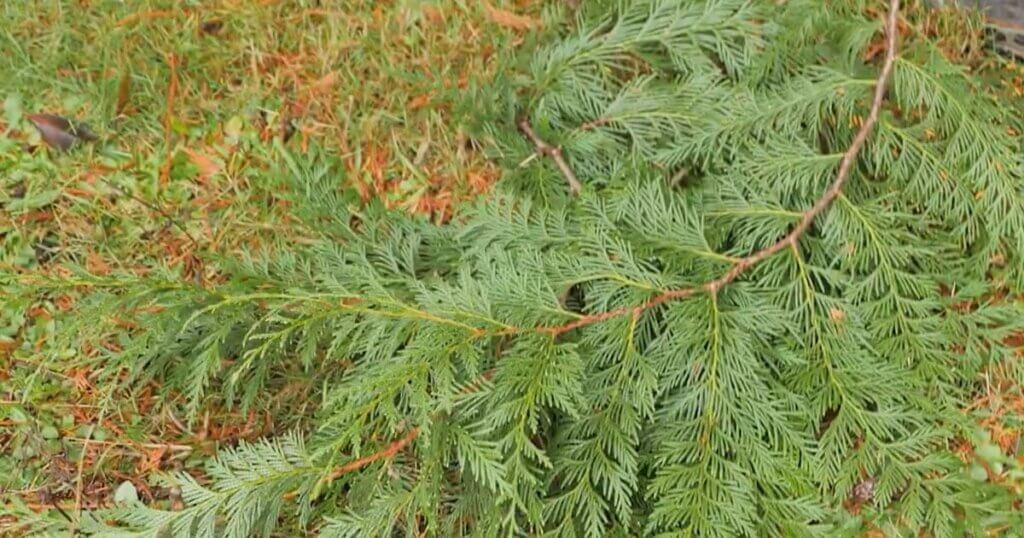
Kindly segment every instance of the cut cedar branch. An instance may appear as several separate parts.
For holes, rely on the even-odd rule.
[[[827,209],[842,192],[859,155],[879,117],[884,103],[887,87],[897,54],[899,0],[890,0],[885,26],[886,52],[880,73],[877,77],[869,114],[860,127],[853,141],[843,154],[835,178],[819,199],[809,208],[802,213],[799,221],[788,234],[769,246],[737,260],[731,268],[720,276],[695,287],[666,290],[641,304],[586,316],[562,325],[520,328],[512,327],[496,332],[478,331],[477,336],[513,335],[534,332],[556,336],[584,326],[627,315],[638,317],[645,311],[667,302],[706,293],[714,297],[719,290],[759,263],[786,248],[798,249],[798,240],[810,227],[815,218]],[[573,194],[579,193],[581,185],[558,147],[550,145],[537,135],[526,120],[520,120],[518,127],[534,145],[538,153],[551,158],[566,179]],[[392,457],[416,438],[420,430],[412,429],[403,437],[375,453],[335,468],[330,475],[332,479],[364,467],[374,462]]]

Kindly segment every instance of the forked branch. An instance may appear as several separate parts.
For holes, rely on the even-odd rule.
[[[888,84],[897,55],[897,47],[899,0],[890,0],[889,9],[885,26],[886,52],[882,67],[877,79],[869,113],[857,132],[851,144],[843,154],[834,180],[818,200],[801,214],[801,218],[789,233],[771,245],[740,259],[725,273],[714,279],[693,287],[667,290],[639,305],[621,308],[597,314],[584,316],[566,324],[525,329],[517,328],[505,330],[500,334],[515,334],[532,331],[558,335],[583,326],[626,315],[636,316],[667,301],[682,299],[701,293],[716,294],[719,290],[762,261],[788,247],[796,248],[799,239],[810,227],[815,218],[827,209],[840,194],[866,141],[881,113]]]

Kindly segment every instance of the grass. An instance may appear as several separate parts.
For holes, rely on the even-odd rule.
[[[439,220],[449,219],[458,203],[486,192],[499,175],[468,132],[478,91],[539,25],[541,6],[536,2],[437,0],[315,2],[311,1],[126,2],[68,1],[3,2],[0,11],[0,208],[0,479],[0,533],[65,528],[83,509],[110,504],[119,485],[130,482],[143,500],[174,495],[147,481],[156,470],[195,469],[221,445],[282,430],[315,406],[297,397],[311,379],[298,379],[256,413],[208,407],[192,424],[179,417],[173,396],[159,401],[157,387],[132,396],[97,379],[95,366],[119,348],[131,323],[126,315],[121,330],[85,347],[67,340],[69,318],[87,298],[87,289],[73,285],[78,270],[116,278],[165,270],[194,282],[216,281],[218,257],[233,257],[242,248],[265,248],[302,239],[277,195],[275,175],[284,173],[283,152],[326,154],[342,187]],[[35,113],[52,113],[89,123],[100,139],[65,154],[46,147],[27,117]],[[28,297],[15,293],[17,285],[44,279],[66,283],[62,290]]]
[[[208,2],[57,0],[0,3],[0,170],[0,503],[0,534],[65,529],[87,508],[110,505],[119,487],[130,483],[141,499],[174,498],[174,491],[154,485],[150,478],[159,471],[183,468],[195,472],[219,447],[281,431],[303,420],[316,405],[301,398],[316,375],[297,375],[249,413],[209,405],[191,423],[174,395],[162,396],[156,385],[133,395],[99,380],[96,367],[121,347],[132,322],[125,315],[120,329],[84,347],[65,338],[72,315],[87,301],[88,289],[74,285],[77,271],[117,278],[156,271],[172,272],[184,280],[211,283],[218,279],[218,259],[303,239],[301,229],[292,226],[274,177],[288,171],[282,153],[325,155],[341,187],[441,221],[450,218],[460,202],[486,193],[500,173],[484,156],[472,132],[475,102],[488,97],[480,89],[545,27],[538,25],[544,5],[536,1],[414,0],[374,1],[224,0]],[[1019,442],[1020,388],[995,371],[986,391],[970,410],[1000,444]],[[978,64],[978,24],[946,12],[925,14],[909,9],[909,28],[938,39],[947,53]],[[48,149],[26,116],[44,111],[88,122],[101,139],[66,154]],[[1021,108],[1024,70],[1012,62],[978,65],[1008,105]],[[65,282],[61,290],[26,297],[16,292],[22,284],[39,280]]]

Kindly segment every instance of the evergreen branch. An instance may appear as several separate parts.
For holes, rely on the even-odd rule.
[[[745,272],[771,256],[786,248],[796,249],[798,240],[810,227],[816,217],[828,208],[835,199],[840,196],[855,162],[880,115],[897,51],[897,26],[900,0],[890,0],[885,32],[887,39],[884,63],[875,84],[875,91],[869,114],[860,127],[852,143],[843,154],[835,179],[821,197],[808,209],[803,212],[799,222],[788,234],[769,246],[738,260],[731,269],[719,277],[694,287],[667,290],[640,305],[618,308],[602,313],[584,316],[566,324],[527,329],[514,327],[492,333],[476,330],[474,334],[480,336],[495,336],[521,334],[525,332],[537,332],[557,336],[575,329],[630,314],[635,320],[644,312],[666,302],[683,299],[705,292],[715,297],[720,289],[734,281]],[[532,141],[540,154],[551,157],[567,179],[572,194],[578,194],[580,187],[579,181],[563,157],[560,148],[549,145],[533,131],[526,119],[519,121],[519,126],[526,137]],[[420,428],[413,428],[404,436],[378,452],[336,468],[330,475],[331,479],[360,469],[378,460],[392,457],[419,436]],[[490,371],[468,385],[469,392],[478,389],[489,376]]]
[[[582,186],[574,172],[565,159],[560,146],[552,146],[539,137],[533,130],[528,120],[525,118],[519,121],[518,125],[523,134],[533,143],[538,154],[549,157],[553,160],[560,171],[568,183],[571,194],[578,195],[582,188]]]
[[[875,83],[875,90],[869,114],[861,125],[848,149],[844,152],[835,178],[830,186],[812,206],[803,212],[799,222],[788,234],[769,246],[738,260],[731,269],[719,277],[694,287],[668,290],[639,305],[615,309],[602,313],[585,316],[566,324],[536,328],[531,330],[556,336],[581,327],[629,314],[635,316],[668,301],[684,299],[703,292],[713,295],[751,268],[787,247],[796,248],[798,240],[810,227],[816,217],[828,208],[833,201],[841,194],[856,160],[879,117],[897,54],[897,25],[899,9],[899,0],[890,0],[889,10],[885,27],[886,38],[886,53],[882,68]],[[562,171],[571,174],[558,148],[553,148],[537,137],[524,119],[520,124],[520,128],[537,146],[539,152],[553,156]],[[523,329],[518,328],[498,332],[502,335],[522,333]],[[575,176],[566,175],[572,187]]]

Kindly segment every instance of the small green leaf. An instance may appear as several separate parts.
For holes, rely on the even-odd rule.
[[[177,118],[172,118],[171,123],[171,128],[175,133],[186,137],[189,133],[189,126],[184,122]]]
[[[6,209],[11,212],[25,211],[44,207],[52,203],[59,198],[61,194],[61,190],[57,189],[52,189],[33,193],[22,198],[10,200],[6,204]]]
[[[224,135],[231,141],[236,142],[242,133],[243,125],[243,119],[237,115],[231,117],[224,126]]]
[[[132,504],[139,501],[138,493],[134,485],[129,481],[123,481],[116,489],[114,495],[114,501],[118,504]]]
[[[976,463],[971,466],[969,473],[969,476],[976,481],[983,482],[987,480],[988,474],[982,465]]]
[[[21,119],[23,115],[23,106],[20,96],[11,93],[4,101],[3,105],[4,113],[4,117],[8,125],[16,125]]]
[[[984,461],[990,463],[1002,459],[1003,455],[1002,450],[996,445],[989,443],[984,443],[976,451],[977,456]]]
[[[25,423],[29,422],[29,417],[21,408],[17,407],[11,407],[8,411],[7,415],[9,419],[16,423]]]
[[[36,455],[36,451],[33,447],[26,445],[16,447],[12,455],[19,460],[24,460],[29,459]]]
[[[60,435],[59,431],[54,425],[48,425],[43,427],[40,433],[44,439],[57,439]]]

